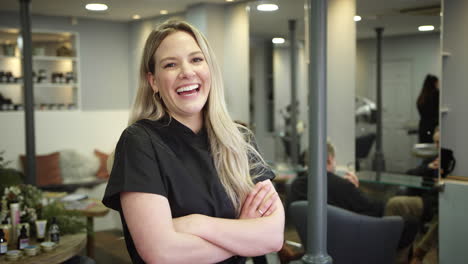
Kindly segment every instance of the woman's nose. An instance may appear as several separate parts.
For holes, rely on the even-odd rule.
[[[193,67],[190,63],[184,63],[181,68],[181,70],[179,74],[179,78],[183,79],[188,78],[190,78],[194,76],[195,74]]]

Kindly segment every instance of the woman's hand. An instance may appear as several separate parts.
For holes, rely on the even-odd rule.
[[[241,213],[239,219],[248,219],[271,215],[276,209],[275,202],[279,197],[273,185],[270,180],[266,180],[256,184],[254,188],[248,195],[244,201],[242,207]]]

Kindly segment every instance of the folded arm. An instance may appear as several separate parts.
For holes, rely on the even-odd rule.
[[[166,197],[160,195],[145,193],[129,192],[121,193],[121,203],[125,219],[136,248],[139,254],[146,263],[213,263],[222,261],[234,255],[233,253],[223,248],[192,234],[179,232],[175,230],[168,201]]]
[[[264,205],[268,206],[268,202],[273,195],[277,195],[270,181],[268,181],[254,191],[250,201],[252,205],[244,205],[249,202],[249,197],[245,200],[242,212],[241,217],[251,211],[251,214],[257,214],[257,218],[241,219],[226,219],[211,217],[203,215],[191,215],[179,218],[175,224],[176,230],[189,233],[200,237],[237,255],[246,256],[256,256],[280,250],[283,244],[284,224],[284,210],[280,199],[273,199],[274,203],[270,208],[275,208],[273,212],[262,207]],[[262,208],[263,216],[258,212],[258,208]],[[270,185],[271,192],[270,193],[267,185]]]

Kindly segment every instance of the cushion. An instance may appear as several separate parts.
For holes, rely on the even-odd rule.
[[[59,152],[55,152],[47,155],[36,155],[36,184],[39,186],[51,185],[58,184],[62,184],[62,180],[60,171],[59,160],[60,156]],[[27,162],[25,154],[20,156],[24,171],[26,171]]]
[[[100,166],[96,174],[97,177],[103,179],[108,179],[110,175],[108,170],[107,169],[107,161],[109,157],[109,154],[107,154],[95,149],[94,151],[95,155],[99,158],[100,162]]]
[[[88,182],[96,180],[95,174],[98,169],[100,164],[99,160],[93,155],[86,156],[74,150],[61,150],[60,153],[60,166],[63,183],[67,184]]]

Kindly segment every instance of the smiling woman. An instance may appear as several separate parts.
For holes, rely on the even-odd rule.
[[[211,78],[209,68],[202,53],[195,40],[190,34],[181,31],[172,34],[165,38],[161,43],[155,54],[155,74],[148,72],[147,78],[154,92],[159,94],[165,105],[169,114],[196,132],[200,130],[202,123],[202,110],[207,100],[211,85]]]
[[[245,127],[233,122],[226,109],[221,73],[207,41],[197,29],[185,22],[169,21],[162,24],[150,34],[146,42],[140,69],[140,84],[127,129],[123,132],[115,151],[115,158],[110,178],[103,201],[106,206],[119,211],[123,225],[127,248],[134,263],[244,263],[245,259],[238,256],[255,256],[279,250],[283,244],[284,209],[270,180],[274,178],[274,174],[257,151],[252,133]]]

